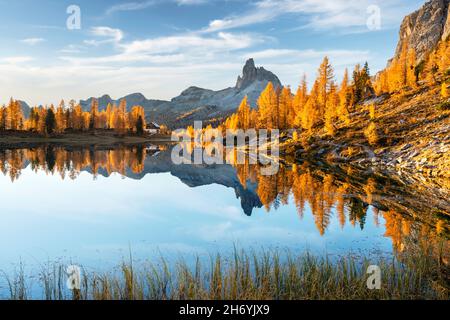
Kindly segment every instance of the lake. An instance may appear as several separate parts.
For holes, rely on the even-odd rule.
[[[278,173],[270,176],[261,175],[259,165],[174,165],[171,160],[171,145],[160,144],[125,147],[89,147],[37,146],[33,148],[0,150],[0,166],[1,214],[4,222],[0,224],[0,270],[13,273],[21,263],[30,271],[48,262],[76,263],[95,270],[106,270],[131,257],[138,261],[154,260],[162,256],[170,260],[183,256],[188,259],[198,255],[205,257],[216,253],[227,254],[232,252],[235,246],[242,249],[281,249],[297,253],[307,250],[315,254],[333,257],[350,254],[369,256],[391,256],[415,249],[422,241],[432,245],[444,241],[444,250],[448,250],[448,224],[443,216],[449,209],[447,199],[429,195],[426,189],[416,190],[414,184],[360,169],[332,166],[322,163],[301,162],[295,163],[283,162]]]

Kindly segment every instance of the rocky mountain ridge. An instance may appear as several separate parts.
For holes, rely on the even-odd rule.
[[[236,86],[217,91],[192,86],[186,89],[178,96],[169,101],[147,99],[143,94],[139,93],[131,94],[116,100],[107,95],[97,98],[100,110],[105,109],[109,103],[118,105],[121,100],[126,99],[128,109],[135,105],[143,106],[147,117],[155,121],[167,124],[172,128],[181,127],[188,123],[192,124],[192,120],[209,120],[215,118],[221,118],[236,110],[243,98],[247,95],[250,103],[254,108],[260,94],[265,88],[270,81],[277,87],[283,86],[276,75],[262,67],[256,67],[253,59],[248,59],[243,68],[242,75],[237,78]],[[89,111],[94,98],[79,101],[85,111]]]
[[[439,41],[447,39],[450,35],[450,0],[431,0],[424,4],[420,9],[405,17],[401,25],[399,35],[399,41],[394,58],[400,57],[402,50],[406,45],[408,49],[414,49],[416,53],[417,63],[423,60],[431,50],[435,48]]]

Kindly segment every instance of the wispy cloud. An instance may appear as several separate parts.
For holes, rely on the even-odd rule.
[[[268,49],[266,50],[246,53],[244,57],[248,58],[252,57],[256,59],[275,59],[279,60],[286,61],[286,59],[295,59],[296,61],[300,61],[308,59],[315,59],[319,58],[321,59],[326,56],[330,57],[343,58],[354,58],[351,60],[355,61],[354,57],[357,56],[363,58],[369,56],[369,51],[361,50],[320,50],[308,49],[304,50],[284,49]]]
[[[349,0],[336,0],[332,1],[326,0],[261,0],[254,3],[249,11],[243,13],[222,18],[211,21],[208,27],[203,30],[206,32],[214,32],[242,27],[271,21],[280,16],[285,15],[296,15],[302,22],[299,28],[308,28],[320,30],[359,28],[365,28],[369,16],[367,9],[374,4],[372,0],[347,1]],[[382,23],[386,26],[391,26],[395,23],[407,12],[413,8],[411,4],[401,0],[379,0],[377,3],[382,11]]]
[[[277,40],[261,33],[261,28],[240,28],[275,20],[283,15],[290,15],[289,22],[304,28],[322,29],[355,28],[366,21],[360,12],[365,13],[369,0],[362,0],[357,4],[342,0],[331,1],[319,0],[256,0],[245,6],[250,10],[230,16],[225,15],[193,31],[174,31],[170,35],[138,38],[112,26],[97,26],[89,29],[89,38],[82,43],[67,45],[58,52],[57,59],[50,64],[25,56],[0,58],[0,81],[6,84],[0,88],[0,95],[21,97],[20,92],[28,92],[30,102],[43,103],[58,102],[55,94],[78,99],[110,93],[121,96],[138,90],[153,98],[170,99],[189,86],[194,85],[214,89],[221,89],[232,85],[246,58],[253,57],[257,63],[278,75],[283,84],[297,86],[302,73],[307,73],[310,79],[314,78],[321,59],[326,55],[330,57],[338,78],[344,68],[374,58],[369,50],[359,50],[357,43],[351,45],[348,50],[335,50],[332,44],[309,49],[306,41],[297,46],[283,43],[281,35]],[[161,0],[120,3],[107,10],[111,13],[144,9]],[[173,5],[199,5],[204,1],[192,0],[170,0]],[[403,0],[390,0],[396,7]],[[377,0],[386,7],[387,0]],[[383,17],[394,14],[394,12],[384,13]]]
[[[10,57],[0,58],[0,62],[3,63],[14,65],[23,63],[30,62],[34,60],[34,58],[29,56],[14,56]]]
[[[113,14],[118,12],[129,11],[143,10],[153,6],[159,4],[171,1],[181,6],[199,5],[208,3],[208,0],[164,0],[166,1],[160,0],[147,0],[149,1],[133,2],[128,2],[114,5],[107,9],[106,12],[107,15]]]
[[[123,45],[124,52],[128,54],[135,54],[139,53],[144,54],[155,54],[181,52],[198,52],[200,51],[207,56],[207,55],[223,51],[233,51],[251,47],[256,44],[264,41],[263,37],[258,35],[241,33],[233,33],[219,32],[217,35],[211,36],[200,35],[195,33],[182,35],[156,38],[136,41]]]
[[[102,44],[109,43],[113,43],[117,44],[118,43],[123,39],[124,35],[123,31],[119,29],[112,28],[103,26],[98,26],[100,27],[95,27],[91,28],[90,32],[93,36],[105,38],[107,39],[102,40],[95,40],[97,39],[91,40],[84,40],[85,44],[97,46]]]
[[[98,46],[102,44],[114,44],[117,53],[111,55],[92,57],[81,57],[71,56],[69,55],[79,53],[79,46],[70,45],[59,52],[65,55],[59,58],[77,64],[120,63],[142,62],[153,63],[193,63],[196,61],[209,61],[220,55],[249,48],[272,40],[271,38],[252,33],[244,33],[220,32],[213,34],[208,34],[196,32],[187,32],[176,35],[136,40],[129,42],[124,41],[124,34],[121,30],[102,26],[104,27],[93,27],[90,32],[95,37],[106,38],[101,40],[97,39],[84,40],[85,45]]]
[[[27,38],[22,40],[21,41],[21,42],[26,44],[29,45],[33,46],[43,42],[46,40],[43,38]]]
[[[175,2],[179,5],[195,5],[204,4],[208,2],[208,0],[175,0]]]
[[[60,53],[65,54],[76,54],[80,53],[86,49],[84,46],[73,44],[69,44],[71,45],[68,45],[59,51]]]
[[[145,9],[152,6],[156,3],[156,1],[150,0],[151,1],[137,2],[130,2],[119,4],[114,5],[107,9],[106,14],[112,14],[117,12],[126,11],[132,11]]]

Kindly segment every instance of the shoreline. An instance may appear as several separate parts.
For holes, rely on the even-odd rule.
[[[350,253],[336,257],[333,262],[327,254],[319,255],[306,251],[293,254],[288,250],[280,252],[272,250],[235,249],[233,253],[223,255],[219,253],[211,254],[209,258],[201,258],[197,253],[194,257],[196,264],[188,263],[182,255],[179,263],[172,263],[163,256],[140,263],[131,259],[105,271],[88,270],[82,266],[72,265],[77,275],[74,289],[57,284],[65,284],[69,278],[64,272],[55,272],[55,270],[66,270],[68,266],[63,263],[51,263],[32,273],[25,273],[23,266],[14,274],[5,274],[5,291],[0,294],[0,300],[29,300],[38,299],[53,301],[86,300],[84,301],[131,300],[151,301],[156,300],[208,300],[212,301],[231,300],[323,300],[331,299],[352,300],[358,299],[379,300],[393,299],[408,300],[421,300],[426,299],[449,300],[449,285],[446,266],[439,262],[439,256],[426,247],[417,252],[405,253],[400,254],[393,259],[384,257],[380,254],[355,255]],[[369,275],[366,270],[375,265],[379,268],[381,286],[376,290],[368,285]],[[29,282],[30,277],[40,279],[33,285]]]
[[[77,133],[68,133],[49,136],[48,137],[41,135],[25,132],[8,132],[6,133],[0,133],[0,148],[6,149],[11,148],[26,148],[32,146],[37,146],[45,144],[75,146],[87,146],[98,145],[103,146],[126,145],[131,145],[153,143],[171,143],[170,135],[154,135],[150,136],[124,135],[120,135],[113,132],[99,132]]]

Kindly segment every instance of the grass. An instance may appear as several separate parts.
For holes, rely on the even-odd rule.
[[[172,266],[164,259],[154,264],[144,264],[136,268],[133,262],[123,263],[116,271],[108,273],[82,272],[81,290],[72,292],[65,287],[67,279],[64,266],[56,265],[45,268],[38,277],[34,278],[42,296],[33,297],[31,292],[35,292],[24,273],[23,265],[12,279],[6,276],[9,296],[3,298],[18,300],[36,299],[53,300],[226,300],[268,300],[377,299],[449,299],[449,287],[448,270],[429,254],[402,257],[402,262],[396,259],[380,259],[375,263],[366,258],[347,257],[338,259],[332,262],[329,258],[320,258],[307,253],[297,256],[289,252],[281,253],[267,251],[258,253],[254,252],[236,251],[231,257],[213,256],[206,265],[198,257],[193,264],[182,260]],[[371,290],[367,288],[368,266],[377,264],[381,269],[381,290]]]

